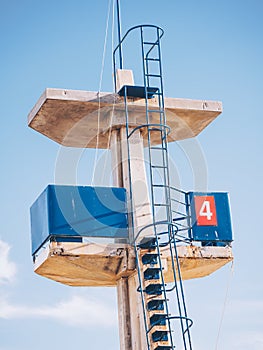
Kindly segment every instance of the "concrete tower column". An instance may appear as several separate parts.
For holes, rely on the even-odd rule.
[[[152,215],[148,189],[143,148],[143,139],[139,130],[135,131],[129,139],[129,152],[128,149],[126,128],[124,127],[112,131],[110,145],[112,157],[113,181],[113,186],[125,187],[127,191],[127,198],[129,217],[129,236],[131,243],[141,227],[143,227],[152,222]],[[142,305],[140,293],[137,290],[139,284],[137,273],[127,277],[123,277],[117,281],[118,305],[119,328],[120,338],[120,346],[121,350],[139,350],[147,348],[144,326]],[[132,200],[130,197],[130,189],[132,192]],[[133,212],[133,220],[130,218]]]

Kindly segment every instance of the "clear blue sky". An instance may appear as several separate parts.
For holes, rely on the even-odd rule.
[[[70,288],[35,275],[31,261],[29,207],[47,184],[54,182],[54,171],[60,146],[27,127],[27,115],[45,88],[51,87],[97,91],[99,87],[108,1],[28,0],[1,0],[0,31],[1,63],[0,67],[1,117],[1,189],[0,264],[0,350],[25,350],[32,349],[45,350],[49,347],[118,350],[118,331],[116,311],[115,289]],[[162,47],[166,96],[223,101],[223,114],[195,140],[204,153],[208,175],[208,189],[214,191],[226,191],[230,193],[235,240],[233,247],[235,257],[234,272],[227,266],[209,277],[185,283],[189,314],[195,322],[192,332],[195,350],[263,350],[263,289],[261,248],[262,226],[262,155],[263,45],[262,41],[263,25],[263,4],[261,0],[239,1],[235,0],[141,1],[126,1],[121,1],[123,32],[133,25],[145,23],[157,24],[165,29]],[[182,180],[186,178],[184,190],[191,190],[191,164],[187,166],[183,150],[177,160],[178,147],[173,144],[171,155]],[[112,91],[111,60],[111,40],[109,36],[102,85],[102,91]],[[91,173],[90,160],[94,153],[86,151],[80,164],[79,177],[82,183],[90,184]],[[181,142],[182,150],[188,145]],[[228,296],[225,300],[229,280]],[[220,327],[223,309],[224,317]]]

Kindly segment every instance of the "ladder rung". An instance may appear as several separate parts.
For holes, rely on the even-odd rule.
[[[145,58],[145,61],[160,61],[160,59],[158,58]]]
[[[156,113],[164,113],[164,110],[159,109],[161,110],[159,110],[149,109],[146,111]]]
[[[169,350],[173,349],[173,346],[169,345],[159,345],[153,350]]]
[[[177,218],[173,218],[172,220],[173,222],[178,221],[182,221],[188,219],[186,218],[191,218],[191,216],[185,216],[185,214],[181,214],[184,216]]]
[[[172,210],[173,213],[183,216],[185,219],[189,217],[191,216],[187,216],[185,213],[179,212],[181,211]]]
[[[165,166],[153,165],[152,164],[151,168],[157,168],[162,169],[166,169],[169,167]]]
[[[183,205],[186,206],[186,203],[179,200],[175,198],[171,198],[172,201]]]
[[[155,146],[153,147],[149,147],[150,149],[157,150],[167,151],[167,148],[165,147],[159,147]]]
[[[150,77],[162,78],[161,77],[161,75],[159,74],[145,74],[145,76]]]
[[[168,204],[161,203],[157,203],[152,205],[160,207],[162,206],[167,207],[171,206]]]
[[[150,45],[159,45],[159,44],[158,40],[157,42],[148,42],[144,41],[143,44]]]

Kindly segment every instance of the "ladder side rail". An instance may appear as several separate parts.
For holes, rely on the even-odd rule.
[[[181,293],[181,288],[182,280],[180,274],[179,275],[177,279],[176,272],[176,265],[178,270],[179,267],[180,269],[176,246],[174,237],[173,239],[169,238],[167,243],[162,245],[163,246],[169,245],[170,254],[172,258],[171,263],[172,263],[172,267],[174,278],[174,286],[166,291],[168,293],[174,291],[175,291],[177,299],[177,304],[179,316],[174,317],[170,317],[172,318],[179,319],[180,322],[183,339],[184,344],[184,348],[187,349],[187,345],[185,333],[188,331],[191,325],[189,326],[188,322],[192,322],[188,317],[185,310],[184,305],[182,307],[182,299],[184,302],[184,295]],[[170,230],[174,230],[174,224],[169,224],[168,222],[169,228]],[[186,321],[186,329],[184,326],[184,321]],[[175,244],[175,251],[174,249],[173,251],[173,246]],[[179,286],[177,285],[177,281],[179,282]],[[177,264],[174,264],[176,260]]]
[[[157,58],[153,57],[150,57],[151,52],[155,49],[153,48],[159,47],[160,43],[159,28],[160,27],[155,27],[157,32],[156,38],[152,43],[144,42],[143,41],[144,45],[148,45],[149,44],[151,45],[145,55],[144,60],[146,64],[146,68],[147,86],[150,86],[150,78],[152,77],[156,77],[161,78],[161,76],[160,69],[158,73],[159,74],[151,74],[150,71],[150,61],[158,61],[160,66],[160,50],[158,50],[158,54]],[[161,86],[158,86],[159,90],[161,90]],[[159,103],[159,107],[160,109],[160,105]]]
[[[157,246],[158,258],[159,262],[161,279],[163,287],[163,289],[164,301],[167,314],[169,316],[169,308],[167,291],[165,287],[166,286],[164,276],[163,270],[164,271],[163,265],[161,259],[161,251],[158,238],[157,236]],[[172,335],[172,330],[171,321],[169,317],[167,318],[168,324],[169,336],[172,348],[173,346],[174,348],[174,341]]]
[[[147,67],[149,67],[149,62],[152,61],[156,61],[160,63],[160,56],[158,53],[158,57],[156,58],[151,58],[150,55],[154,48],[157,46],[159,47],[160,43],[160,40],[163,34],[163,31],[160,36],[159,33],[159,27],[156,27],[157,33],[157,37],[156,41],[153,42],[151,47],[148,50],[145,56],[145,60],[147,64]],[[150,86],[150,73],[148,68],[147,70],[147,76],[148,86]],[[158,76],[161,76],[160,70]],[[159,49],[158,52],[159,53]]]
[[[158,261],[158,263],[160,271],[160,278],[162,286],[162,293],[164,301],[165,312],[168,316],[167,318],[168,336],[172,347],[174,347],[174,341],[172,335],[172,330],[171,321],[169,315],[169,307],[167,290],[166,290],[165,286],[164,273],[163,275],[164,268],[161,259],[161,253],[160,246],[158,240],[158,234],[156,230],[156,228],[159,223],[157,222],[152,225],[154,229],[156,241],[156,246]],[[150,325],[148,326],[146,313],[144,316],[146,332],[147,340],[150,332],[153,328],[154,327]],[[146,309],[144,295],[143,296],[144,301],[143,306],[146,311]],[[161,224],[163,225],[162,221]]]
[[[148,51],[145,58],[146,66],[147,78],[146,78],[148,85],[150,80],[149,71],[149,55],[152,50],[155,46],[155,45],[158,46],[158,55],[157,60],[158,58],[159,72],[159,81],[158,94],[158,98],[159,112],[164,111],[163,104],[163,98],[161,99],[162,94],[163,96],[162,85],[161,72],[160,63],[161,65],[160,56],[160,42],[159,31],[157,27],[156,29],[157,39]],[[167,169],[168,164],[165,161],[163,155],[162,157],[163,159],[162,163],[163,169],[163,184],[166,185]],[[163,132],[161,131],[162,156],[165,150],[166,150],[166,146],[163,141]],[[166,203],[170,203],[167,194],[167,188],[165,188],[166,193],[165,194],[165,201]],[[163,113],[159,113],[160,119],[160,124],[163,125],[162,118]],[[151,164],[152,164],[150,161],[150,167],[152,168]],[[169,218],[167,214],[167,218],[169,222]],[[168,209],[170,208],[166,208],[166,210]]]
[[[160,28],[156,26],[156,33],[157,39],[148,51],[145,57],[145,61],[147,62],[147,66],[149,66],[149,61],[153,60],[158,62],[158,66],[159,70],[158,69],[158,74],[153,75],[153,76],[158,77],[160,82],[159,85],[159,92],[157,93],[158,97],[159,105],[159,111],[164,111],[164,101],[163,90],[162,71],[161,51],[160,46],[160,40],[163,35],[163,33],[160,34]],[[157,59],[151,59],[149,56],[151,52],[156,46],[158,50],[157,55]],[[148,85],[150,85],[150,76],[149,71],[148,69],[147,74]],[[159,122],[163,124],[163,120]]]
[[[163,182],[166,187],[165,188],[165,197],[166,203],[170,203],[170,206],[166,208],[167,214],[167,220],[168,222],[172,222],[171,210],[171,197],[170,190],[169,185],[170,187],[169,172],[169,166],[167,149],[167,135],[165,130],[163,131],[162,129],[161,136],[161,142],[163,151],[162,154],[162,162],[165,167],[164,172],[164,177]],[[159,108],[164,113],[160,113],[160,123],[166,125],[166,119],[164,109],[163,85],[162,72],[161,48],[160,47],[160,35],[159,30],[160,29],[156,28],[156,34],[157,38],[156,42],[158,42],[157,48],[158,52],[158,60],[159,58],[158,64],[160,79],[159,77],[160,88],[158,96]]]
[[[143,71],[143,75],[145,91],[145,110],[146,116],[145,114],[146,119],[147,129],[147,139],[148,157],[149,165],[153,164],[152,163],[151,144],[151,134],[149,124],[149,115],[148,102],[147,85],[146,74],[145,59],[144,61],[145,54],[143,42],[143,29],[142,27],[140,32],[141,36],[141,51],[142,59]],[[152,211],[153,219],[153,224],[155,221],[155,215],[154,198],[152,189],[153,181],[153,171],[150,165],[149,167],[150,182],[149,186],[151,190],[150,193]]]
[[[169,313],[169,308],[166,291],[164,278],[163,273],[163,268],[161,259],[159,242],[158,238],[157,227],[155,217],[156,217],[155,209],[156,211],[155,204],[155,198],[153,190],[153,169],[151,165],[152,163],[151,140],[151,131],[148,125],[147,130],[148,152],[149,160],[150,168],[149,166],[150,178],[150,192],[152,205],[153,221],[154,235],[156,239],[156,243],[157,243],[156,247],[158,254],[158,259],[160,271],[161,281],[163,287],[162,290],[164,296],[164,300],[165,308],[168,315]],[[143,31],[141,28],[141,44],[142,52],[143,72],[145,92],[146,122],[149,126],[149,114],[148,104],[147,87],[149,83],[149,77],[146,72],[149,68],[148,63],[145,59],[145,54],[143,42]],[[170,320],[168,318],[168,332],[171,344],[173,345],[172,331],[171,326]],[[149,333],[149,329],[147,327],[148,331]]]
[[[170,205],[166,208],[167,212],[167,220],[168,222],[172,222],[171,207],[171,197],[170,188],[169,169],[169,164],[167,148],[168,146],[166,140],[165,132],[161,132],[162,136],[162,148],[165,148],[165,151],[162,152],[162,161],[163,163],[166,167],[164,171],[164,177],[165,193],[165,197],[166,203],[167,203]]]
[[[173,238],[170,241],[169,248],[170,250],[173,274],[174,282],[174,286],[171,290],[175,290],[177,301],[177,305],[179,314],[179,318],[181,327],[182,334],[184,346],[185,349],[187,349],[187,345],[185,337],[185,332],[188,330],[189,326],[185,330],[184,324],[184,320],[186,320],[187,316],[185,305],[184,295],[182,287],[182,277],[180,271],[180,264],[178,255],[177,248],[174,231],[174,227],[170,225],[170,233]],[[177,275],[178,273],[178,277],[177,279]]]
[[[167,190],[167,198],[169,203],[171,202],[170,183],[169,175],[169,171],[167,171],[165,182],[167,186],[166,188]],[[163,86],[163,82],[161,77],[160,81],[161,87],[161,94],[158,96],[160,100],[160,103],[164,110]],[[162,69],[161,54],[160,45],[158,45],[159,56],[160,58],[159,67],[160,71],[160,75],[162,78]],[[168,221],[172,221],[172,219],[171,206],[167,208],[168,212]],[[167,148],[167,136],[165,133],[162,139],[162,141],[163,145]],[[168,165],[168,154],[167,152],[163,152],[162,155],[166,158],[162,161]],[[180,265],[181,264],[177,264],[179,279],[181,283],[181,280]],[[165,124],[166,122],[166,117],[165,112],[161,117],[164,119],[160,121]],[[172,256],[173,258],[173,250],[170,244],[171,257]],[[175,248],[176,253],[177,255],[177,252],[175,240],[173,240]],[[175,274],[174,274],[175,284],[177,280],[176,274]],[[173,269],[174,273],[175,273],[175,266],[173,266]],[[175,236],[173,231],[171,235],[171,236]],[[159,35],[159,32],[157,28],[157,35]],[[170,231],[172,228],[172,232],[174,227],[170,227]],[[181,308],[180,304],[179,306],[179,310]],[[182,316],[182,314],[180,311],[180,316]],[[174,262],[174,259],[171,260]],[[179,258],[177,261],[179,262]]]
[[[163,272],[163,267],[161,259],[161,255],[160,246],[158,240],[158,235],[156,229],[156,228],[159,224],[163,225],[163,221],[159,223],[157,222],[148,225],[141,229],[136,238],[136,240],[139,239],[140,233],[145,229],[146,229],[151,226],[155,229],[154,230],[155,235],[154,235],[156,242],[156,246],[160,276],[161,283],[163,287],[162,292],[165,310],[164,313],[168,314],[169,316],[169,309],[167,293],[165,286],[165,284]],[[137,249],[136,250],[137,266],[138,270],[139,284],[139,290],[141,294],[142,300],[142,304],[144,312],[144,320],[146,333],[147,343],[149,347],[149,350],[151,350],[150,346],[149,335],[149,334],[155,325],[153,327],[150,323],[148,326],[148,321],[147,317],[145,297],[144,298],[143,282],[143,278],[141,277],[143,273],[141,270],[140,265],[139,257]],[[173,342],[171,322],[169,317],[167,317],[168,336],[172,347],[174,347]]]
[[[150,350],[151,350],[150,345],[150,343],[148,335],[148,325],[147,320],[146,303],[144,295],[143,283],[141,267],[140,266],[140,262],[138,250],[135,243],[134,249],[135,249],[136,262],[138,279],[139,283],[139,287],[138,287],[137,291],[140,292],[142,305],[144,322],[146,334],[147,349]]]
[[[189,324],[189,320],[190,321],[187,313],[186,306],[184,291],[182,280],[182,277],[180,269],[180,265],[177,248],[176,244],[175,239],[173,241],[175,254],[176,260],[176,264],[179,269],[178,270],[178,277],[182,300],[184,315],[186,323],[186,330],[183,331],[183,337],[185,341],[185,333],[187,333],[187,336],[189,345],[189,349],[192,350],[191,338],[190,333],[190,328],[192,324]]]
[[[174,287],[170,289],[166,289],[165,286],[166,286],[163,273],[163,267],[161,259],[161,252],[160,247],[163,247],[169,245],[170,252],[172,257],[173,270],[174,274],[176,270],[174,261],[176,260],[173,253],[173,249],[172,245],[174,242],[172,239],[168,238],[168,241],[160,245],[156,239],[157,244],[158,258],[163,289],[163,293],[166,312],[168,316],[167,318],[168,322],[168,326],[169,332],[168,332],[171,343],[173,343],[172,330],[171,323],[171,319],[177,319],[180,321],[184,346],[185,349],[188,349],[186,339],[186,332],[189,332],[189,329],[192,324],[192,320],[189,319],[187,315],[183,313],[181,304],[180,289],[176,282]],[[175,290],[178,304],[178,310],[179,316],[171,316],[169,312],[168,294]],[[154,226],[166,224],[171,227],[175,226],[174,224],[165,222],[158,222],[151,225]],[[147,320],[147,316],[145,315],[146,328],[147,336],[153,327],[148,327]],[[148,227],[143,227],[136,238],[137,239],[142,231]],[[177,282],[177,278],[175,274],[174,279]],[[185,329],[184,322],[186,320],[186,327]],[[176,257],[178,261],[178,256],[176,256]],[[158,233],[157,238],[158,240]],[[190,321],[190,326],[189,324]]]
[[[158,238],[160,234],[155,235],[156,241],[156,245],[159,268],[160,268],[160,277],[162,284],[163,288],[162,290],[164,299],[165,309],[167,315],[168,331],[169,336],[172,347],[173,347],[174,339],[173,341],[172,331],[171,320],[179,318],[180,319],[184,317],[182,316],[171,316],[169,312],[169,310],[168,293],[174,289],[168,290],[164,287],[166,286],[164,276],[164,270],[163,265],[161,259],[161,247],[163,247],[169,245],[171,246],[172,242],[168,236],[168,241],[164,243],[159,244]],[[138,239],[139,241],[139,237],[143,230],[148,228],[148,227],[152,226],[156,228],[159,225],[175,226],[175,225],[166,221],[161,221],[146,226],[141,229],[138,234],[136,238],[136,240]],[[153,327],[151,325],[149,328],[146,322],[147,335],[150,332]],[[179,291],[178,294],[179,296]]]
[[[140,30],[141,37],[140,35],[141,41],[141,54],[142,56],[143,80],[145,92],[145,103],[146,119],[146,123],[149,124],[149,116],[148,99],[148,89],[147,89],[149,86],[148,72],[149,66],[148,67],[148,62],[146,62],[145,57],[144,41],[143,34],[144,34],[143,27],[141,27],[141,32]]]
[[[185,301],[183,285],[182,280],[180,264],[178,256],[174,228],[171,226],[169,231],[171,232],[169,234],[172,239],[169,245],[171,257],[175,285],[177,300],[178,309],[179,313],[183,339],[185,349],[187,349],[184,324],[182,316],[186,316],[186,323],[187,327],[186,330],[188,335],[189,343],[190,345],[191,343],[188,321],[187,320],[187,314]],[[167,195],[170,201],[170,184],[169,173],[168,171],[166,180],[167,182]],[[170,207],[167,207],[167,211],[168,219],[171,223],[172,219],[171,205]],[[167,158],[165,161],[168,163],[168,156],[167,151],[162,154]],[[174,259],[177,262],[175,267]],[[166,138],[164,138],[164,142],[166,143]],[[177,279],[176,273],[179,275]],[[179,289],[177,283],[177,282],[179,282]],[[191,344],[190,347],[191,350]],[[172,246],[173,243],[173,248]]]
[[[145,55],[143,55],[143,65],[145,66],[146,80],[145,82],[147,87],[151,86],[150,85],[149,72],[149,60],[148,62],[147,57],[148,53]],[[142,46],[144,45],[144,41],[142,41]]]
[[[189,344],[191,350],[191,341],[187,313],[185,299],[183,286],[180,265],[177,249],[176,242],[174,235],[174,230],[173,226],[170,226],[171,235],[173,238],[173,243],[176,260],[180,290],[181,298],[182,296],[183,311],[186,318],[187,332]],[[161,51],[160,46],[160,42],[158,46],[158,51],[160,60],[159,63],[160,72],[161,80],[160,78],[161,89],[161,93],[159,96],[161,104],[164,110],[163,86],[162,73]],[[171,202],[170,183],[169,172],[169,168],[167,172],[166,184],[168,185],[167,190],[167,195],[170,204]],[[167,210],[169,216],[167,220],[171,222],[172,220],[171,205]],[[166,159],[164,161],[167,165],[169,164],[168,153],[163,151],[163,155]],[[173,260],[174,253],[171,245],[169,243],[173,264],[174,265],[174,258]],[[182,316],[181,310],[180,297],[178,300],[178,304],[180,316]],[[164,135],[164,139],[162,141],[167,149],[167,142],[166,135]],[[176,286],[177,286],[177,283],[175,266],[173,267],[174,275]],[[185,347],[186,348],[185,336],[184,327],[182,328],[183,334],[183,339]],[[162,119],[163,124],[166,124],[166,117],[165,112],[162,116],[163,120]],[[181,323],[183,327],[183,319],[181,317]],[[157,34],[159,38],[159,31],[157,28]],[[176,292],[178,288],[176,287]]]
[[[163,272],[163,268],[161,259],[161,255],[159,241],[157,238],[157,247],[159,264],[161,271],[160,271],[164,297],[165,301],[165,306],[168,316],[169,314],[169,308],[166,288],[165,287],[165,282]],[[167,163],[165,163],[163,155],[164,152],[163,133],[161,130],[160,137],[161,135],[162,152],[162,156],[163,174],[163,178],[162,180],[164,185],[166,185],[167,179],[166,180],[167,174]],[[158,99],[159,111],[163,110],[162,100],[159,98],[162,94],[162,83],[159,87]],[[170,341],[173,347],[173,341],[171,323],[168,317],[168,325],[169,335]],[[145,60],[148,71],[146,69],[147,75],[145,81],[149,86],[150,82],[150,78],[148,60]],[[155,196],[153,190],[153,181],[151,181],[151,195],[153,204],[154,212],[155,214]],[[151,153],[151,148],[150,150],[151,142],[149,145],[150,160],[149,161],[151,174],[153,173],[153,169],[151,159],[152,158]],[[169,203],[167,196],[167,189],[165,186],[165,203]],[[160,124],[162,124],[162,113],[160,113]],[[167,214],[167,207],[166,209],[166,218],[169,222],[169,218]],[[154,46],[152,46],[147,54],[148,56]],[[158,48],[159,46],[159,37],[156,42],[158,42]],[[151,175],[151,179],[153,179],[153,175]],[[162,78],[159,78],[160,83]],[[159,49],[157,53],[160,53]],[[159,63],[160,66],[160,60]],[[144,73],[145,76],[145,70]]]
[[[163,81],[162,76],[163,78],[162,65],[162,59],[161,52],[160,41],[162,34],[160,37],[160,32],[158,28],[157,29],[157,34],[159,43],[158,47],[159,65],[159,71],[161,79],[160,78],[161,90],[162,93],[161,98],[161,106],[164,111],[164,101],[163,90],[164,92],[163,85]],[[164,119],[163,121],[165,125],[166,123],[166,117],[164,112],[163,119]]]
[[[144,58],[145,54],[144,52],[143,41],[143,29],[141,26],[140,30],[141,44],[141,51],[143,67],[143,74],[145,93],[145,115],[147,127],[147,139],[148,151],[149,163],[151,164],[152,160],[151,158],[152,156],[150,150],[151,143],[151,139],[149,123],[148,101],[147,83],[146,78],[146,70]],[[144,318],[145,328],[146,332],[147,344],[149,344],[149,329],[148,325],[147,314],[146,305],[143,293],[143,290],[142,292],[142,301],[144,314]],[[152,217],[154,233],[154,237],[155,237],[157,242],[157,234],[155,222],[155,213],[154,200],[153,195],[151,190],[151,201],[152,213],[153,217]],[[149,170],[150,174],[150,187],[152,190],[153,179],[153,175],[151,166]],[[143,288],[141,274],[141,270],[140,272],[139,267],[138,265],[138,274],[140,277],[140,285],[141,291]],[[139,266],[139,261],[138,264]]]

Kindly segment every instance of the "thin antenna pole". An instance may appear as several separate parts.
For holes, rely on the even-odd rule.
[[[120,11],[119,0],[116,0],[117,4],[117,15],[118,29],[118,33],[119,49],[119,55],[120,65],[120,69],[124,68],[123,67],[122,53],[121,36],[121,18]]]

